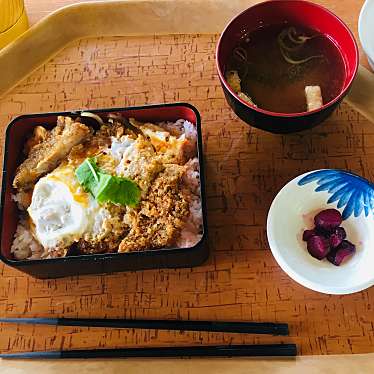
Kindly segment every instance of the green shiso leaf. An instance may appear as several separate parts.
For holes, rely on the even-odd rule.
[[[125,206],[135,207],[139,203],[141,195],[141,190],[135,182],[128,178],[124,178],[110,175],[101,171],[94,158],[87,158],[76,170],[75,174],[79,182],[87,192],[90,192],[95,199],[101,204],[107,202],[118,204]]]

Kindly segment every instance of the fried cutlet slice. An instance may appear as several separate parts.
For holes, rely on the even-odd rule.
[[[164,171],[159,174],[152,184],[144,200],[141,201],[138,207],[127,214],[126,220],[129,224],[130,230],[128,234],[122,241],[119,246],[119,252],[126,252],[167,247],[174,244],[180,232],[189,213],[189,202],[185,192],[182,188],[182,178],[186,169],[182,166],[171,164],[166,166]]]
[[[34,145],[30,150],[27,158],[17,169],[15,177],[13,181],[13,187],[20,189],[24,189],[30,187],[38,178],[54,169],[61,160],[65,158],[74,146],[80,143],[84,140],[91,134],[91,130],[85,125],[79,122],[75,122],[69,117],[59,116],[57,120],[57,126],[50,131],[45,136],[44,140],[39,143]]]

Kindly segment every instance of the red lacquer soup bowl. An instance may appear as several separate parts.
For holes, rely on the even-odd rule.
[[[334,110],[348,92],[357,71],[359,59],[357,44],[349,28],[333,13],[317,4],[300,0],[273,0],[263,2],[249,8],[234,18],[227,26],[219,39],[216,51],[216,61],[219,77],[227,102],[239,118],[252,126],[274,133],[289,133],[309,129],[325,120]],[[284,23],[299,25],[319,32],[330,39],[337,47],[344,63],[345,71],[340,91],[337,96],[318,109],[309,112],[291,113],[276,113],[256,107],[241,99],[229,85],[225,79],[225,70],[228,59],[234,48],[244,36],[262,27]]]

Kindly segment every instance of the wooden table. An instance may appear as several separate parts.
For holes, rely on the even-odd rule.
[[[233,188],[240,193],[251,180],[246,173],[241,179],[235,178],[237,171],[255,167],[256,159],[229,160],[217,164],[213,153],[207,176],[214,180],[214,172],[220,172],[226,179],[209,186],[210,220],[215,231],[219,255],[204,267],[182,272],[165,271],[80,278],[73,278],[68,281],[37,281],[0,266],[3,277],[0,281],[0,311],[4,314],[32,315],[39,312],[69,316],[94,314],[99,309],[102,316],[152,317],[160,315],[172,318],[205,318],[242,319],[249,313],[248,318],[261,316],[261,304],[270,315],[272,306],[265,304],[269,294],[278,289],[272,282],[279,281],[285,286],[279,295],[279,302],[286,306],[294,295],[301,298],[299,306],[309,304],[310,310],[295,310],[293,316],[298,324],[300,313],[306,319],[321,308],[321,316],[329,309],[333,313],[337,299],[326,297],[323,306],[313,300],[315,295],[292,282],[282,273],[270,255],[262,265],[250,265],[258,261],[267,247],[261,222],[266,212],[259,205],[253,208],[260,213],[252,216],[253,223],[247,227],[239,224],[249,217],[247,211],[239,210],[236,218],[238,243],[225,242],[225,231],[220,225],[236,206],[237,202],[225,199],[224,192]],[[104,371],[108,372],[129,371],[135,373],[150,371],[156,373],[187,373],[204,371],[208,373],[246,373],[252,370],[275,373],[306,371],[312,365],[316,373],[329,369],[339,373],[370,372],[374,370],[374,354],[298,358],[294,361],[243,360],[140,360],[106,362],[53,362],[47,363],[1,362],[0,369],[8,374],[22,370],[29,373],[44,372]],[[88,329],[66,329],[62,332],[50,327],[45,328],[2,326],[0,340],[0,349],[31,350],[55,349],[60,346],[67,347],[116,346],[130,344],[153,344],[160,341],[164,344],[194,340],[209,343],[240,342],[242,338],[210,334],[186,334],[145,331],[137,334],[124,334],[110,330],[98,332]],[[75,104],[62,96],[48,97],[48,82],[43,86],[43,70],[36,72],[22,87],[23,91],[14,91],[6,105],[16,108],[14,112],[22,111],[27,94],[33,100],[39,96],[29,88],[33,83],[43,88],[44,102],[40,104],[44,111],[49,99],[56,109]],[[339,340],[338,336],[328,336],[329,332],[324,330],[327,338],[310,342],[310,348],[304,347],[306,352],[330,353],[337,351],[336,345],[343,344],[342,352],[368,352],[365,347],[360,348],[363,332],[358,329],[350,338]],[[360,320],[370,336],[374,333],[370,317],[373,293],[363,293],[349,298],[350,302],[362,304],[362,309],[354,311],[362,315],[352,315],[353,310],[348,309],[345,326],[339,326],[339,331],[355,330],[354,321]],[[330,8],[348,24],[357,37],[357,19],[363,0],[322,0],[317,2]],[[223,127],[208,133],[204,146],[209,151],[229,146],[232,139],[238,143],[245,128],[229,116],[223,120],[233,122],[231,133],[227,134]],[[25,0],[31,24],[60,6],[71,4],[73,0]],[[342,131],[347,131],[347,146],[351,151],[352,143],[361,144],[359,134],[350,133],[350,124],[361,124],[364,120],[344,106],[331,121],[330,129],[340,129],[334,124],[344,120],[346,124]],[[262,140],[257,150],[262,157],[279,144],[271,136],[259,136],[256,132],[248,134],[248,144]],[[208,93],[197,90],[201,102],[211,97],[213,113],[215,105],[224,106],[222,93],[207,79],[202,84],[208,86]],[[155,41],[150,40],[142,48],[145,56],[152,55],[151,59],[144,57],[144,66],[162,58],[152,52],[160,43],[168,45],[174,38],[163,37]],[[267,285],[262,295],[239,286],[250,277],[261,277]],[[53,71],[61,71],[68,62],[58,58],[46,66],[46,75],[53,77]],[[78,44],[78,53],[95,53],[96,43],[84,41]],[[190,92],[184,89],[178,90],[177,80],[166,99],[175,99],[172,89],[178,91],[178,100],[189,99]],[[300,138],[296,136],[287,141],[285,152],[303,152],[298,145]],[[98,105],[111,91],[104,86],[98,96],[88,99],[87,105]],[[66,76],[56,76],[67,84],[67,90],[78,90],[77,81]],[[121,48],[114,37],[108,43],[104,52],[110,55],[112,48]],[[214,38],[204,37],[200,47],[211,50]],[[312,153],[315,146],[324,153],[324,144],[315,140],[310,143]],[[145,99],[139,82],[139,87],[132,87],[134,93],[138,91],[138,102]],[[343,167],[361,168],[352,157]],[[325,329],[324,321],[317,321],[308,328]],[[132,48],[140,48],[135,42],[128,45],[130,58]],[[316,130],[314,137],[329,135]],[[278,188],[285,181],[277,179],[274,183]],[[95,70],[95,78],[104,71]],[[229,268],[235,256],[235,268]],[[113,106],[120,101],[113,97]],[[162,297],[154,297],[152,293],[159,293]],[[370,144],[371,133],[366,136]],[[261,179],[251,181],[262,184]],[[178,293],[178,286],[185,295]],[[131,288],[140,292],[128,292]]]

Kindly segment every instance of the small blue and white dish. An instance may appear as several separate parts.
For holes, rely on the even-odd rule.
[[[273,201],[268,214],[267,225],[267,237],[273,255],[280,266],[292,279],[306,287],[319,292],[330,294],[349,294],[363,290],[374,285],[374,184],[359,176],[343,170],[324,169],[306,173],[293,179],[282,188]],[[343,218],[342,227],[346,230],[348,239],[356,245],[356,253],[338,267],[325,260],[320,261],[314,258],[308,253],[306,244],[302,239],[303,230],[314,228],[313,218],[318,212],[328,208],[338,209],[341,213]]]

